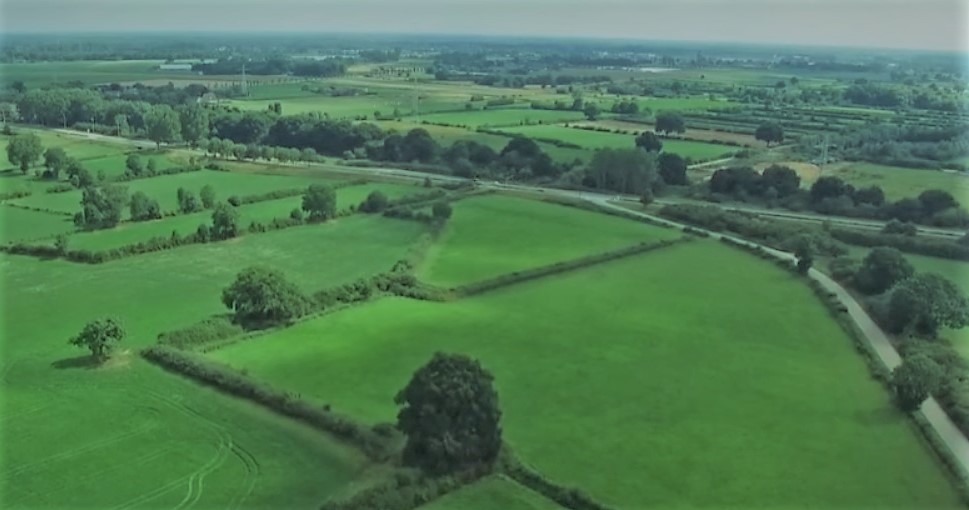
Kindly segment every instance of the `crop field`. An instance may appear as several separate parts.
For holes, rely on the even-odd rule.
[[[238,239],[234,242],[194,246],[92,266],[0,254],[4,289],[18,289],[4,301],[4,314],[19,320],[4,322],[3,353],[0,376],[5,383],[0,425],[5,439],[0,446],[4,464],[0,476],[0,496],[3,508],[72,507],[82,500],[99,508],[195,506],[199,508],[257,507],[315,507],[358,474],[366,462],[356,451],[293,421],[172,376],[141,361],[133,352],[154,342],[158,332],[179,328],[223,310],[219,294],[241,268],[255,264],[273,265],[309,291],[335,285],[390,268],[425,231],[420,224],[373,217],[355,217],[325,225],[301,227]],[[129,333],[122,350],[109,364],[96,369],[66,341],[93,317],[117,315]],[[128,472],[139,474],[122,484],[103,482]],[[55,309],[58,320],[48,320]]]
[[[186,215],[182,215],[145,222],[134,222],[122,224],[112,229],[78,233],[69,238],[69,248],[74,249],[97,251],[110,249],[149,240],[155,237],[167,237],[174,233],[183,236],[194,233],[200,225],[212,225],[212,211],[204,211]],[[292,209],[301,209],[302,196],[259,202],[238,207],[240,215],[239,224],[244,229],[252,222],[268,223],[277,218],[289,218]],[[370,192],[379,190],[392,199],[419,192],[421,188],[388,184],[354,186],[337,190],[338,210],[345,211],[352,205],[357,205],[364,200]]]
[[[0,243],[17,242],[54,236],[65,233],[69,233],[75,230],[72,219],[66,216],[33,211],[5,205],[0,205]]]
[[[445,113],[425,115],[420,118],[424,121],[457,126],[465,126],[470,128],[510,126],[525,124],[550,124],[565,121],[577,120],[583,118],[583,114],[579,112],[567,111],[541,110],[526,108],[502,108],[500,109],[489,109],[463,112]]]
[[[440,241],[432,247],[422,264],[419,276],[430,283],[446,286],[454,286],[478,281],[516,271],[546,265],[633,245],[645,241],[677,238],[679,234],[675,231],[561,205],[500,196],[484,196],[458,201],[453,204],[453,214]]]
[[[241,196],[265,193],[273,191],[303,188],[311,184],[321,184],[334,183],[331,179],[322,177],[267,175],[202,170],[199,171],[134,180],[121,184],[128,188],[130,194],[140,191],[157,200],[163,212],[178,210],[177,193],[178,188],[184,188],[197,194],[203,186],[210,185],[214,188],[218,200],[223,201],[232,195]],[[72,214],[80,210],[81,190],[67,192],[36,194],[12,201],[12,203],[42,209]]]
[[[852,163],[850,164],[833,166],[823,169],[822,174],[836,176],[857,187],[877,185],[883,189],[887,199],[892,200],[916,196],[923,191],[930,189],[947,190],[963,203],[969,203],[969,174],[950,173],[929,169],[917,169],[889,166],[867,163]]]
[[[553,139],[578,145],[585,148],[635,148],[635,136],[579,129],[555,125],[543,125],[541,126],[528,126],[501,128],[504,132],[521,134],[527,136],[537,138]],[[725,156],[737,149],[733,147],[706,143],[681,140],[663,139],[663,150],[691,158],[696,161],[710,160]]]
[[[424,510],[561,510],[562,507],[540,495],[521,486],[515,482],[503,476],[492,476],[456,491],[419,508]]]
[[[332,404],[334,408],[373,423],[394,419],[393,395],[435,350],[472,354],[494,373],[503,411],[505,437],[524,460],[558,482],[580,486],[602,502],[628,508],[681,506],[732,507],[766,506],[955,508],[958,504],[936,461],[913,433],[905,417],[894,410],[884,389],[868,376],[850,341],[800,279],[749,255],[715,243],[698,241],[449,303],[439,303],[387,298],[211,352],[211,356],[280,386]],[[575,457],[575,445],[581,445],[581,460]]]

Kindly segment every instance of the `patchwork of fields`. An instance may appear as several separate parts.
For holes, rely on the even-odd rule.
[[[963,173],[951,173],[930,169],[916,169],[873,164],[869,163],[851,163],[838,165],[823,169],[822,175],[831,175],[836,176],[857,187],[863,187],[875,185],[882,187],[888,200],[897,200],[903,198],[915,197],[922,192],[929,189],[935,189],[946,190],[954,196],[964,199],[969,196],[969,176]]]
[[[500,130],[510,133],[520,134],[535,138],[557,140],[590,149],[601,148],[635,148],[635,136],[565,127],[557,125],[543,125],[541,126],[527,126],[504,128]],[[685,158],[691,158],[697,161],[711,160],[728,155],[737,149],[729,146],[683,140],[665,139],[663,143],[663,150],[681,155]]]

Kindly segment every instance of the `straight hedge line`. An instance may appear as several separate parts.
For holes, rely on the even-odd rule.
[[[527,489],[534,491],[564,507],[571,510],[614,510],[613,508],[596,501],[580,489],[556,484],[538,472],[524,465],[505,447],[499,460],[502,472]]]
[[[249,377],[226,366],[207,361],[200,357],[171,347],[156,345],[142,350],[140,354],[147,360],[167,370],[174,372],[232,395],[250,400],[282,414],[294,418],[346,441],[358,448],[369,458],[376,461],[388,460],[393,454],[392,439],[377,433],[367,426],[360,424],[345,416],[333,413],[328,406],[317,407],[288,392],[279,390]]]
[[[509,285],[520,283],[619,259],[648,252],[691,240],[690,236],[676,239],[656,241],[657,242],[644,242],[625,248],[601,253],[531,269],[509,273],[490,279],[452,288],[451,292],[457,297],[468,297]]]
[[[888,234],[850,230],[839,228],[831,228],[828,233],[834,238],[842,242],[863,247],[875,247],[884,246],[893,247],[901,251],[905,252],[963,261],[969,261],[969,245],[963,245],[953,241],[895,234]]]

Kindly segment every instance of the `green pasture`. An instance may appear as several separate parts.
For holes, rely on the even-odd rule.
[[[203,186],[210,185],[214,188],[218,201],[225,201],[231,196],[245,196],[265,193],[277,190],[297,189],[312,184],[333,184],[332,180],[324,177],[251,174],[207,170],[139,179],[119,184],[128,188],[129,194],[140,191],[157,200],[163,212],[176,211],[178,207],[177,198],[177,188],[184,188],[193,192],[197,195]],[[11,202],[21,205],[72,214],[80,210],[82,190],[60,193],[38,193]],[[127,211],[123,217],[128,217]]]
[[[635,148],[635,136],[579,129],[555,125],[541,125],[539,126],[526,126],[502,128],[504,132],[520,134],[534,138],[554,139],[573,144],[589,149],[604,148]],[[699,142],[670,139],[663,139],[663,150],[691,158],[696,161],[710,160],[725,156],[734,151],[734,147]]]
[[[82,162],[82,166],[92,173],[92,175],[97,176],[102,174],[109,179],[124,175],[128,156],[124,154],[119,155],[104,157],[86,160]],[[183,166],[184,162],[179,160],[173,153],[163,153],[150,152],[148,153],[139,154],[142,165],[146,167],[150,161],[154,161],[156,166],[157,170],[163,170],[175,167]]]
[[[33,211],[5,205],[0,205],[0,243],[18,242],[51,237],[61,234],[69,233],[75,230],[72,218],[65,216]]]
[[[585,116],[580,112],[568,111],[540,110],[525,108],[502,108],[425,115],[420,118],[424,121],[459,126],[465,126],[470,128],[487,127],[512,126],[524,124],[550,124],[559,122],[577,120]]]
[[[916,169],[865,163],[850,163],[846,165],[833,166],[823,169],[822,176],[836,176],[857,187],[863,187],[875,185],[880,186],[889,200],[895,200],[908,197],[914,197],[927,189],[938,189],[947,191],[957,198],[962,204],[969,204],[969,174],[959,173],[950,173],[929,169]]]
[[[547,498],[518,484],[514,481],[502,475],[496,475],[481,480],[469,486],[464,487],[429,504],[419,507],[422,510],[561,510],[562,508]]]
[[[160,71],[156,67],[164,61],[135,60],[125,61],[83,61],[15,63],[0,63],[0,84],[7,86],[16,81],[22,81],[29,87],[38,87],[54,83],[65,83],[69,81],[79,80],[88,85],[94,84],[127,81],[152,80],[166,78],[184,78],[191,75],[184,73],[177,73]]]
[[[633,245],[645,241],[676,238],[680,235],[675,231],[561,205],[509,197],[492,195],[467,199],[453,203],[453,214],[441,238],[429,251],[420,267],[420,278],[431,283],[450,287],[482,280],[513,272],[577,258]]]
[[[374,112],[379,112],[383,115],[391,115],[396,108],[402,116],[411,116],[420,113],[439,111],[456,110],[463,108],[468,98],[455,98],[436,96],[423,97],[418,103],[413,92],[403,91],[397,94],[377,95],[345,96],[334,97],[319,95],[268,100],[226,100],[225,104],[245,110],[266,110],[273,103],[280,101],[283,115],[295,115],[312,112],[323,113],[332,118],[353,118],[364,115],[369,119],[374,119]]]
[[[523,460],[557,482],[579,487],[616,508],[706,507],[711,508],[957,508],[959,503],[940,466],[905,416],[896,411],[885,389],[871,377],[851,341],[800,278],[750,255],[714,242],[698,241],[446,303],[386,298],[214,351],[210,356],[279,386],[332,405],[334,409],[373,423],[395,420],[394,395],[435,351],[466,353],[477,358],[495,375],[503,416],[505,438]]]
[[[354,450],[292,420],[190,382],[144,363],[136,351],[155,342],[157,334],[226,311],[220,301],[220,292],[243,267],[260,264],[278,268],[307,292],[329,287],[389,269],[421,236],[425,228],[418,223],[360,216],[329,223],[245,237],[238,240],[128,258],[97,266],[0,254],[6,315],[17,319],[2,322],[0,381],[4,392],[0,405],[0,508],[69,508],[81,501],[96,508],[174,508],[180,505],[201,508],[315,508],[365,469],[366,461]],[[120,318],[128,334],[118,354],[104,367],[91,370],[84,352],[66,343],[86,322],[106,314]]]
[[[69,156],[82,160],[121,155],[131,149],[122,144],[111,143],[98,140],[85,139],[84,134],[66,134],[51,130],[22,128],[16,128],[14,136],[0,134],[0,170],[13,169],[17,167],[8,161],[6,151],[6,146],[12,138],[18,135],[31,133],[37,135],[40,139],[44,150],[53,147],[62,147]],[[43,157],[37,161],[35,167],[42,167]]]
[[[116,248],[149,240],[156,237],[168,237],[175,233],[182,237],[196,232],[200,225],[212,226],[212,210],[190,214],[174,216],[152,221],[124,223],[113,229],[77,233],[69,238],[69,249],[98,251]],[[240,214],[239,226],[246,228],[253,222],[267,224],[277,218],[289,218],[292,210],[301,208],[302,196],[292,197],[243,205],[237,208]],[[392,199],[422,191],[422,188],[389,184],[371,184],[337,189],[338,210],[345,211],[352,205],[357,205],[364,200],[369,193],[379,190]]]

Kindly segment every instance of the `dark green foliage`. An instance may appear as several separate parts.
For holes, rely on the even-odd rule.
[[[137,221],[143,221],[147,220],[158,219],[162,217],[160,206],[157,200],[152,199],[142,192],[138,191],[131,196],[130,211],[132,220]]]
[[[126,173],[135,176],[140,176],[144,171],[144,167],[142,162],[140,158],[137,154],[130,154],[126,159]]]
[[[75,216],[75,224],[90,229],[109,228],[113,227],[119,223],[124,209],[128,202],[127,188],[114,185],[105,185],[98,187],[88,187],[83,190],[81,205],[83,210]]]
[[[220,203],[215,208],[212,215],[212,226],[210,231],[210,235],[213,240],[220,240],[229,239],[237,236],[240,232],[240,227],[239,223],[240,215],[239,211],[233,207],[224,203]]]
[[[442,201],[443,202],[436,202],[432,207],[432,214],[434,219],[440,221],[445,221],[450,218],[453,212],[452,208],[450,204]]]
[[[551,481],[536,471],[529,468],[516,459],[509,452],[503,451],[501,458],[501,470],[521,485],[541,494],[565,508],[572,510],[612,510],[610,507],[596,501],[580,489],[561,486]]]
[[[941,341],[933,341],[927,342],[921,339],[910,338],[902,341],[900,348],[900,352],[905,359],[915,356],[925,356],[936,362],[942,370],[942,381],[937,391],[932,393],[939,403],[964,434],[969,434],[969,379],[965,376],[969,371],[969,362],[955,350],[949,342]]]
[[[125,336],[125,332],[117,320],[112,318],[101,318],[88,323],[78,335],[69,339],[69,344],[89,349],[96,360],[100,362],[106,360],[115,347]]]
[[[687,161],[677,154],[671,153],[664,153],[659,155],[658,159],[659,175],[666,184],[671,185],[685,185],[689,184],[687,178]]]
[[[902,222],[896,219],[891,219],[883,228],[881,232],[885,234],[896,234],[910,236],[917,236],[917,228],[914,224],[906,222]]]
[[[389,442],[375,433],[366,426],[357,423],[348,418],[331,412],[327,407],[321,408],[300,399],[290,393],[278,390],[222,365],[216,364],[197,356],[166,346],[154,346],[140,352],[143,357],[168,369],[233,395],[254,401],[286,416],[292,417],[319,429],[335,435],[361,449],[363,453],[373,460],[385,460],[390,454]]]
[[[969,303],[956,285],[942,276],[932,273],[920,273],[901,282],[893,289],[888,305],[887,319],[889,328],[895,333],[908,332],[924,338],[935,338],[939,329],[945,327],[956,329],[969,325]]]
[[[241,324],[250,325],[284,322],[300,317],[309,311],[309,300],[295,285],[290,282],[278,271],[263,267],[250,267],[241,271],[231,285],[222,291],[222,301],[225,306],[234,311],[236,321]]]
[[[44,155],[44,164],[50,177],[55,180],[58,179],[61,172],[65,171],[70,160],[70,159],[62,147],[52,147],[47,149]]]
[[[797,193],[800,188],[800,178],[794,170],[788,167],[777,165],[772,165],[763,171],[761,178],[761,185],[763,189],[774,188],[777,192],[778,197],[785,197]]]
[[[860,262],[857,260],[847,256],[839,256],[832,259],[829,263],[829,273],[834,279],[840,282],[849,282],[858,270],[860,266]]]
[[[7,145],[6,150],[9,162],[19,167],[22,173],[26,174],[32,164],[40,158],[43,152],[43,149],[40,138],[33,133],[16,135]]]
[[[360,205],[358,209],[360,211],[368,213],[376,213],[383,212],[389,206],[390,201],[384,193],[378,190],[374,190],[367,197]]]
[[[167,345],[180,349],[190,348],[243,334],[243,329],[223,317],[212,317],[182,329],[166,332],[159,334],[157,339],[160,344]]]
[[[162,143],[173,143],[181,140],[181,123],[177,114],[170,106],[164,105],[154,105],[145,116],[144,120],[147,137],[158,145]]]
[[[199,195],[201,202],[203,208],[209,209],[215,206],[216,202],[216,196],[214,188],[210,185],[206,185],[201,188]]]
[[[879,247],[872,250],[863,260],[854,278],[854,284],[857,289],[866,294],[879,294],[886,291],[899,282],[913,275],[916,271],[901,252],[893,248]]]
[[[191,191],[180,187],[177,191],[177,199],[180,213],[188,214],[202,210],[202,206],[197,196]]]
[[[677,112],[661,112],[656,116],[655,123],[655,130],[664,134],[675,133],[683,133],[686,129],[683,115]]]
[[[636,149],[601,149],[596,151],[586,171],[588,177],[595,188],[640,195],[647,189],[652,189],[657,179],[657,158],[655,154]]]
[[[646,131],[636,137],[635,142],[636,146],[648,152],[661,152],[663,144],[659,137],[654,132]]]
[[[332,187],[323,185],[310,185],[303,196],[302,209],[308,213],[308,219],[311,221],[325,221],[336,216],[336,194]]]
[[[942,377],[942,369],[931,359],[922,355],[914,355],[903,360],[902,364],[893,370],[890,383],[895,394],[898,405],[904,412],[913,412],[919,409],[924,400],[939,389]]]
[[[921,206],[922,212],[925,216],[930,217],[944,210],[952,208],[958,208],[960,204],[956,200],[951,194],[945,191],[932,189],[922,192],[918,197],[918,201]]]
[[[906,252],[957,260],[969,260],[969,244],[961,244],[951,240],[926,237],[916,237],[894,234],[890,235],[874,232],[836,228],[831,228],[828,233],[834,238],[846,243],[867,247],[890,246]]]
[[[765,141],[768,147],[769,147],[772,142],[782,142],[784,138],[783,128],[777,122],[770,122],[759,125],[755,132],[755,138],[758,140]]]
[[[322,510],[413,510],[473,482],[490,473],[488,468],[479,466],[446,476],[434,477],[426,476],[412,470],[400,469],[386,482],[365,489],[353,495],[348,501],[329,501],[322,506]]]
[[[498,407],[498,396],[493,387],[493,376],[475,360],[463,355],[437,352],[429,363],[416,372],[409,383],[394,399],[402,408],[398,414],[398,428],[408,437],[403,453],[403,460],[406,465],[418,467],[429,474],[440,475],[479,465],[488,465],[494,462],[501,447],[500,411]]]
[[[290,219],[301,222],[303,221],[304,217],[302,210],[298,208],[294,208],[290,213]]]

